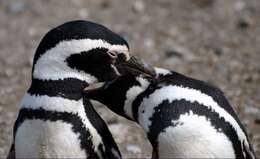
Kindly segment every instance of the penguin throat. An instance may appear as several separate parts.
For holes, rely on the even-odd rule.
[[[72,100],[78,100],[82,98],[82,90],[89,85],[87,82],[78,79],[72,78],[65,78],[67,79],[57,80],[47,80],[33,79],[30,87],[28,91],[29,94],[34,95],[46,95],[50,97],[61,97],[66,98]]]

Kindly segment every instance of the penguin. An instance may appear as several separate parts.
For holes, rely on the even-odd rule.
[[[33,61],[31,85],[21,101],[19,108],[19,113],[14,125],[13,136],[13,142],[8,158],[76,158],[99,159],[121,159],[121,154],[106,124],[93,107],[89,99],[83,98],[82,94],[82,90],[87,86],[100,81],[105,81],[114,79],[120,75],[116,67],[116,64],[129,59],[129,47],[127,42],[121,37],[104,26],[93,22],[80,20],[76,20],[65,23],[50,30],[42,39],[35,53]]]
[[[239,119],[222,92],[217,88],[205,82],[191,78],[176,72],[161,68],[155,68],[153,72],[147,73],[140,73],[140,71],[128,70],[128,75],[124,75],[114,80],[100,84],[94,88],[86,88],[84,92],[84,96],[102,103],[116,113],[126,118],[136,122],[144,129],[153,148],[152,159],[173,158],[225,158],[248,159],[254,159],[255,156],[246,132]]]

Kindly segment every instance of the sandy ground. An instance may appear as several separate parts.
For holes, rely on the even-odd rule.
[[[91,20],[102,24],[125,37],[130,44],[132,54],[139,56],[154,65],[168,68],[192,77],[207,81],[219,87],[223,90],[249,132],[254,148],[260,157],[260,54],[260,0],[198,0],[194,1],[186,0],[109,0],[38,0],[0,0],[0,121],[0,158],[5,157],[8,151],[12,137],[12,128],[17,112],[17,106],[21,98],[30,84],[30,75],[33,54],[40,40],[49,29],[66,21],[77,19]],[[125,158],[138,158],[149,157],[151,153],[151,148],[144,136],[142,130],[135,124],[117,116],[102,106],[97,106],[97,109],[106,120]]]

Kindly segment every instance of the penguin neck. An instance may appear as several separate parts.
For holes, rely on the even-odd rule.
[[[72,112],[76,113],[80,112],[84,112],[84,108],[82,95],[82,91],[88,84],[87,82],[79,80],[80,79],[70,78],[66,78],[68,79],[58,80],[48,80],[32,79],[32,82],[30,87],[20,103],[20,108],[37,109],[43,109],[52,111],[65,112]]]
[[[145,90],[141,88],[138,86],[134,86],[130,88],[126,93],[126,98],[124,102],[124,113],[126,118],[134,121],[138,122],[136,117],[138,112],[138,106],[141,100],[142,94]]]
[[[28,91],[27,92],[32,95],[40,96],[59,97],[60,97],[71,100],[79,100],[82,98],[82,94],[81,93],[83,89],[89,85],[87,82],[74,78],[64,78],[66,79],[58,80],[48,80],[36,79],[32,79],[32,82],[30,87]]]

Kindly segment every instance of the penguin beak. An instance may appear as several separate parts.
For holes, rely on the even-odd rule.
[[[83,90],[86,92],[94,90],[101,88],[105,85],[105,82],[98,82],[100,83],[95,83],[90,85]]]
[[[116,66],[119,72],[123,75],[129,74],[132,75],[137,76],[141,74],[145,75],[146,76],[155,77],[156,75],[154,68],[149,64],[147,63],[143,60],[134,56],[133,56],[127,61],[125,61],[118,64]]]
[[[83,97],[89,98],[90,99],[97,100],[104,104],[103,101],[104,103],[104,98],[105,98],[104,94],[107,89],[108,91],[108,87],[113,83],[114,83],[115,80],[113,80],[111,81],[101,82],[92,84],[85,88],[82,92]]]

